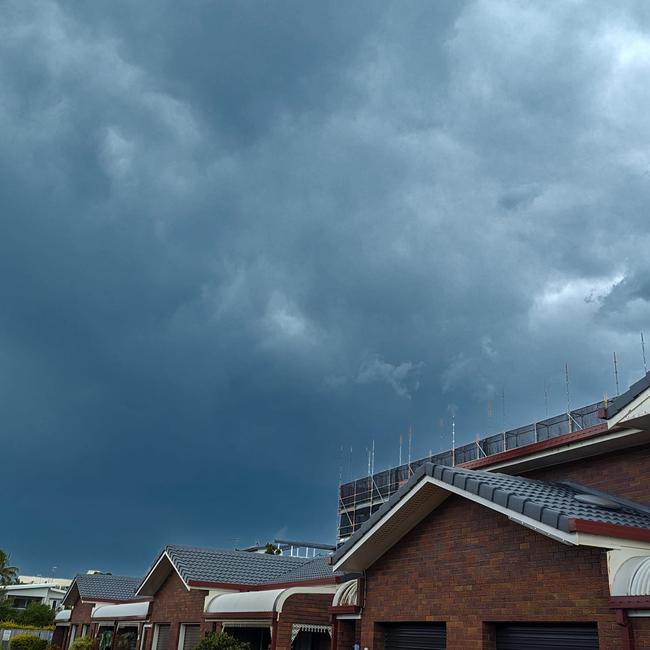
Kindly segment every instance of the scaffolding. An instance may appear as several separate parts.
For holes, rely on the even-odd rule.
[[[449,466],[460,465],[482,458],[598,425],[603,423],[597,412],[607,406],[603,400],[595,403],[517,428],[481,438],[477,437],[476,441],[438,454],[432,455],[404,464],[342,484],[339,489],[338,542],[343,541],[351,535],[403,485],[417,468],[428,462]]]

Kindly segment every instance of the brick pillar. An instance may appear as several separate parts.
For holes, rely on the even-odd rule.
[[[446,622],[446,633],[447,639],[446,650],[495,650],[496,648],[493,626],[484,623],[479,619],[467,617],[460,619],[451,619]]]

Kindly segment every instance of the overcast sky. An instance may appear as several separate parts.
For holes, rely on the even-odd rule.
[[[68,575],[94,568],[139,575],[165,542],[232,547],[281,536],[334,542],[338,480],[366,472],[365,450],[375,439],[377,469],[397,463],[400,434],[414,428],[414,457],[450,447],[450,412],[455,409],[458,442],[545,417],[545,385],[551,414],[565,410],[564,363],[569,365],[572,407],[615,394],[612,352],[619,354],[621,389],[644,374],[639,332],[650,334],[650,9],[647,2],[369,2],[112,0],[108,2],[7,0],[0,8],[0,447],[3,504],[0,543],[25,573]]]

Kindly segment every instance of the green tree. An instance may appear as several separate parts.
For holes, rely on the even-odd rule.
[[[10,565],[10,555],[0,548],[0,592],[8,585],[15,584],[18,579],[18,568]]]
[[[280,555],[282,552],[279,547],[274,544],[270,542],[266,544],[265,549],[265,553],[267,554]]]
[[[25,625],[29,625],[37,627],[46,627],[52,625],[54,621],[55,612],[48,605],[40,603],[30,603],[25,610],[18,615],[18,622]]]
[[[209,632],[197,645],[195,650],[251,650],[251,647],[249,643],[241,641],[230,635],[224,632],[219,633],[213,632]]]

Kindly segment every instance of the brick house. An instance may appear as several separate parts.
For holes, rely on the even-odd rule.
[[[63,605],[68,608],[57,613],[55,620],[55,630],[52,643],[59,648],[65,649],[78,637],[99,636],[104,648],[111,644],[115,633],[129,638],[137,637],[146,616],[141,612],[148,607],[148,598],[134,595],[141,578],[107,575],[109,574],[81,574],[76,576],[64,596]],[[139,603],[139,620],[134,620],[129,608],[134,603]],[[127,609],[127,616],[123,620],[115,613],[123,612],[125,608],[119,609],[123,604]],[[107,606],[113,606],[110,619],[104,616]]]
[[[602,650],[650,648],[650,375],[602,409],[602,424],[476,460],[454,468],[426,463],[337,550],[332,561],[335,570],[364,574],[354,599],[330,607],[335,629],[334,649],[348,650],[355,642],[370,650],[410,650],[420,648],[507,650],[546,648],[598,649]]]
[[[326,557],[303,558],[255,553],[243,551],[169,545],[163,550],[137,590],[137,595],[151,598],[152,602],[142,650],[190,650],[206,632],[224,629],[233,635],[250,643],[253,650],[288,650],[292,644],[305,650],[324,650],[330,646],[331,627],[328,609],[338,585],[345,577],[342,573],[333,573]]]

